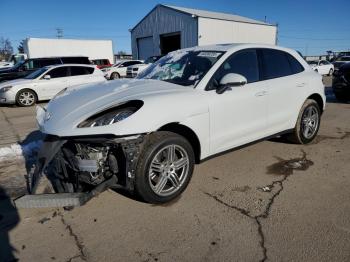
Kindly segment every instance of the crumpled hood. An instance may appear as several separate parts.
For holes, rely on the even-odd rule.
[[[58,95],[47,105],[45,118],[47,119],[41,127],[43,132],[55,135],[62,136],[90,135],[95,134],[110,134],[121,135],[129,132],[131,126],[135,126],[133,130],[144,130],[144,132],[151,130],[159,119],[151,119],[147,123],[148,126],[143,125],[141,129],[135,127],[136,123],[130,124],[131,120],[140,117],[156,117],[156,110],[163,111],[172,102],[186,106],[193,104],[194,95],[200,93],[191,87],[181,86],[162,81],[152,80],[119,80],[106,82],[102,83],[77,86],[69,88],[64,92]],[[139,110],[127,119],[115,124],[107,126],[88,128],[76,128],[80,123],[96,113],[99,113],[107,109],[124,103],[131,100],[140,100],[145,103]],[[177,112],[180,106],[176,105]]]

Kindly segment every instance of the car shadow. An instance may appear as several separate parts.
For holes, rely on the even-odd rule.
[[[18,213],[10,198],[4,189],[0,185],[0,261],[8,262],[13,261],[18,261],[15,256],[16,249],[11,245],[9,236],[9,232],[17,226],[20,221],[20,218]]]

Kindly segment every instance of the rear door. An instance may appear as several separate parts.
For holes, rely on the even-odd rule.
[[[284,51],[272,49],[260,49],[259,54],[261,59],[262,69],[262,76],[265,83],[268,96],[267,104],[268,106],[268,130],[270,135],[283,131],[287,129],[293,128],[293,120],[298,113],[303,102],[305,90],[308,83],[303,75],[304,68],[293,56]]]
[[[68,80],[69,82],[69,86],[73,86],[82,84],[95,82],[100,81],[102,77],[103,79],[103,74],[99,75],[97,75],[93,74],[94,70],[99,70],[92,67],[78,66],[70,66],[70,76]]]

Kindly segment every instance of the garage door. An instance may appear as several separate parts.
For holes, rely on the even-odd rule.
[[[151,36],[152,37],[139,38],[137,39],[138,51],[138,59],[140,59],[144,60],[151,56],[153,56],[153,37]]]

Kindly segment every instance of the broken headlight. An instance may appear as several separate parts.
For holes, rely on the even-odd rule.
[[[104,126],[113,124],[121,121],[127,118],[133,114],[143,105],[143,101],[132,101],[120,106],[110,109],[106,110],[91,117],[84,121],[78,125],[79,128],[90,127]]]

